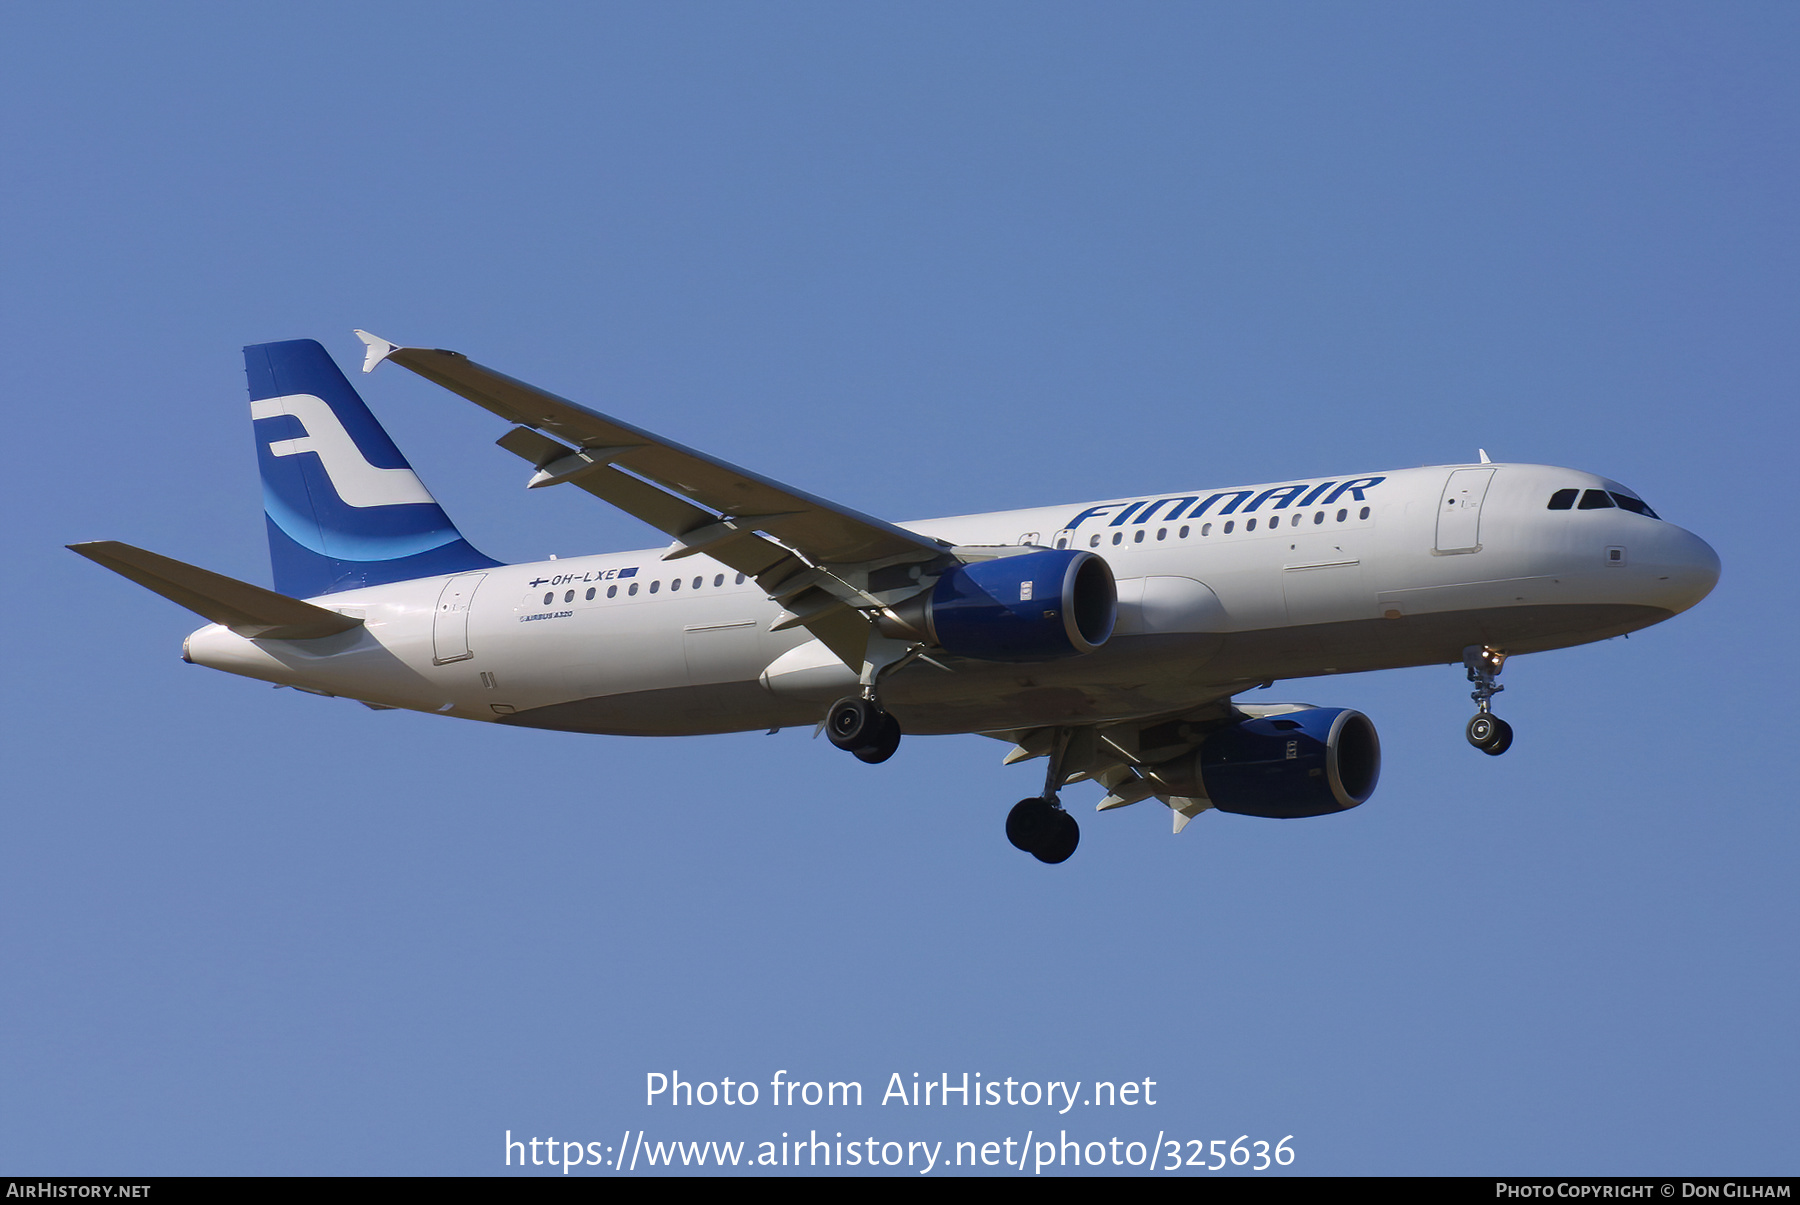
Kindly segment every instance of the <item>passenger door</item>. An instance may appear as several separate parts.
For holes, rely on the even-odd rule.
[[[1438,510],[1435,549],[1440,554],[1471,553],[1480,551],[1479,528],[1481,506],[1495,470],[1491,468],[1458,469],[1451,473],[1446,483]]]

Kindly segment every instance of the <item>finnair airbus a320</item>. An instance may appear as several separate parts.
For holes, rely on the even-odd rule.
[[[1505,752],[1513,730],[1489,708],[1506,657],[1611,638],[1664,620],[1704,599],[1720,574],[1716,553],[1617,482],[1571,469],[1487,461],[1172,493],[895,524],[817,498],[497,373],[451,351],[400,347],[362,332],[366,372],[390,359],[513,423],[497,443],[534,466],[530,487],[573,484],[672,537],[667,548],[505,566],[466,543],[321,345],[307,339],[245,348],[276,592],[113,541],[71,547],[211,621],[184,642],[187,661],[328,696],[494,723],[617,735],[681,735],[819,725],[835,745],[868,763],[888,759],[903,734],[979,733],[1012,743],[1006,761],[1048,758],[1042,794],[1013,806],[1005,825],[1013,845],[1053,864],[1073,854],[1080,832],[1058,798],[1067,783],[1092,778],[1107,790],[1100,811],[1156,798],[1172,810],[1175,832],[1205,809],[1284,819],[1337,813],[1368,800],[1380,774],[1379,738],[1366,716],[1344,708],[1234,703],[1234,693],[1279,679],[1442,663],[1465,666],[1477,707],[1466,737],[1489,755]]]

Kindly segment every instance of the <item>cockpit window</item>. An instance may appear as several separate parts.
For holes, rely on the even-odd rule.
[[[1585,510],[1614,508],[1614,502],[1606,491],[1598,489],[1589,489],[1584,492],[1579,503],[1579,509]]]
[[[1566,510],[1571,509],[1580,491],[1573,488],[1567,488],[1556,491],[1552,496],[1548,504],[1548,509],[1555,510]]]
[[[1659,518],[1653,510],[1642,500],[1616,492],[1610,492],[1610,496],[1619,508],[1654,519]]]

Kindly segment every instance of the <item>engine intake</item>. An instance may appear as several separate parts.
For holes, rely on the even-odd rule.
[[[890,635],[924,637],[930,643],[953,654],[989,661],[1020,662],[1046,661],[1088,653],[1102,646],[1112,633],[1117,614],[1117,589],[1107,562],[1090,552],[1074,550],[1045,550],[955,566],[938,579],[931,589],[893,609],[900,622],[885,621],[882,629]]]

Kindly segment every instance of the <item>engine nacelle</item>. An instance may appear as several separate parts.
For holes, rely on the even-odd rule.
[[[1030,662],[1053,660],[1091,652],[1103,645],[1112,633],[1117,614],[1117,590],[1110,568],[1102,558],[1080,550],[1044,550],[955,566],[941,576],[930,590],[894,609],[905,629],[884,623],[884,632],[924,636],[928,642],[953,654],[989,661]]]
[[[1152,779],[1175,794],[1204,795],[1220,811],[1274,818],[1296,818],[1329,814],[1358,806],[1372,796],[1380,773],[1380,746],[1373,723],[1359,711],[1340,708],[1309,708],[1297,711],[1248,719],[1212,733],[1196,752],[1154,769]]]

